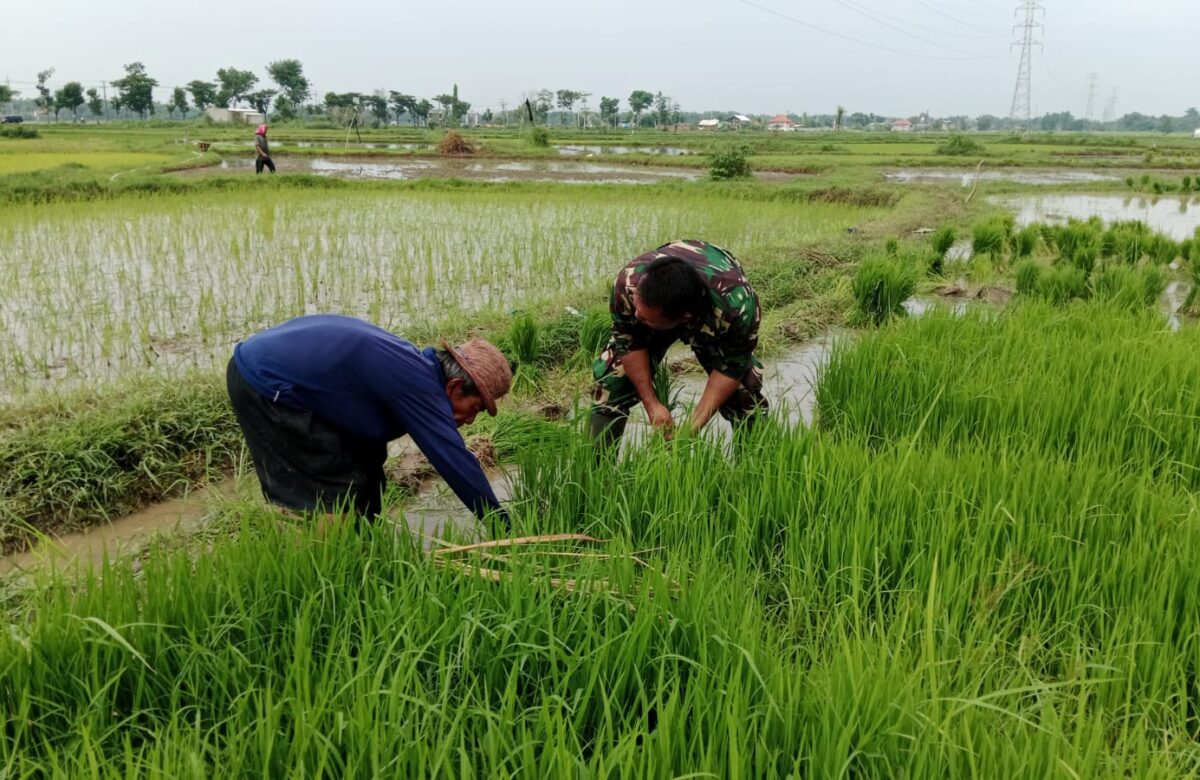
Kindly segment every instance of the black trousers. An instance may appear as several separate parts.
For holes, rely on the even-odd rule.
[[[360,517],[372,518],[380,513],[385,477],[382,468],[387,456],[387,442],[365,439],[341,428],[309,411],[284,406],[262,395],[247,383],[232,358],[227,366],[227,388],[236,417],[245,437],[263,492],[268,501],[294,510],[328,512],[354,509]]]
[[[275,173],[276,169],[275,165],[270,157],[257,157],[255,162],[256,174],[262,174],[264,167],[268,167],[271,173]]]

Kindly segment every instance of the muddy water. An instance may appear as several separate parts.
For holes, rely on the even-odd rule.
[[[1080,171],[1046,170],[985,170],[978,175],[980,182],[994,182],[999,181],[1033,185],[1045,185],[1121,181],[1119,176]],[[916,183],[936,183],[948,181],[959,181],[963,187],[973,186],[976,179],[976,171],[969,170],[908,169],[884,173],[888,180],[903,184]]]
[[[1042,196],[995,196],[987,198],[989,202],[1010,208],[1015,214],[1018,224],[1022,226],[1037,222],[1063,223],[1070,218],[1085,220],[1095,215],[1106,222],[1128,220],[1140,220],[1153,229],[1180,240],[1192,237],[1200,222],[1200,201],[1183,198],[1154,198],[1082,195],[1046,195]]]
[[[134,552],[156,535],[194,531],[202,527],[212,515],[212,510],[219,501],[232,495],[235,481],[228,480],[207,488],[193,491],[183,497],[155,504],[130,515],[85,530],[43,540],[29,550],[0,558],[0,576],[46,566],[61,570],[96,567],[107,557],[112,558]]]
[[[574,161],[508,161],[491,159],[451,158],[366,158],[354,159],[281,157],[275,161],[281,172],[301,172],[319,175],[361,179],[411,180],[426,178],[456,178],[489,182],[540,181],[574,184],[647,184],[670,180],[696,180],[702,175],[698,171],[678,169],[616,166]],[[196,169],[187,173],[217,172],[224,173],[253,171],[253,158],[224,158],[219,165],[205,169]]]

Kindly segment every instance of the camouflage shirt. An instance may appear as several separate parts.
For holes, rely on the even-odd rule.
[[[707,288],[711,308],[707,313],[671,331],[678,339],[692,346],[707,367],[732,378],[740,379],[752,368],[761,315],[757,297],[734,257],[723,249],[699,240],[678,240],[664,245],[633,260],[618,273],[611,296],[613,345],[618,356],[646,348],[652,331],[636,319],[633,296],[647,265],[658,258],[673,257],[685,260],[697,271]]]

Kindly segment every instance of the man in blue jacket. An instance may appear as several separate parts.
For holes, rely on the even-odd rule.
[[[333,315],[303,316],[257,334],[238,344],[227,370],[227,389],[267,500],[294,510],[330,513],[348,508],[369,519],[380,513],[388,442],[408,434],[460,499],[481,519],[496,512],[507,527],[508,521],[477,459],[469,452],[457,428],[471,423],[481,410],[496,415],[496,400],[510,391],[512,375],[509,363],[495,346],[482,340],[421,350],[392,333],[355,318]]]

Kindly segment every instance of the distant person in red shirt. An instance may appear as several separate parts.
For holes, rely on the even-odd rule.
[[[263,172],[264,166],[268,168],[273,175],[277,170],[270,156],[267,134],[268,126],[265,124],[261,124],[256,128],[255,145],[256,157],[255,166],[257,175]]]

